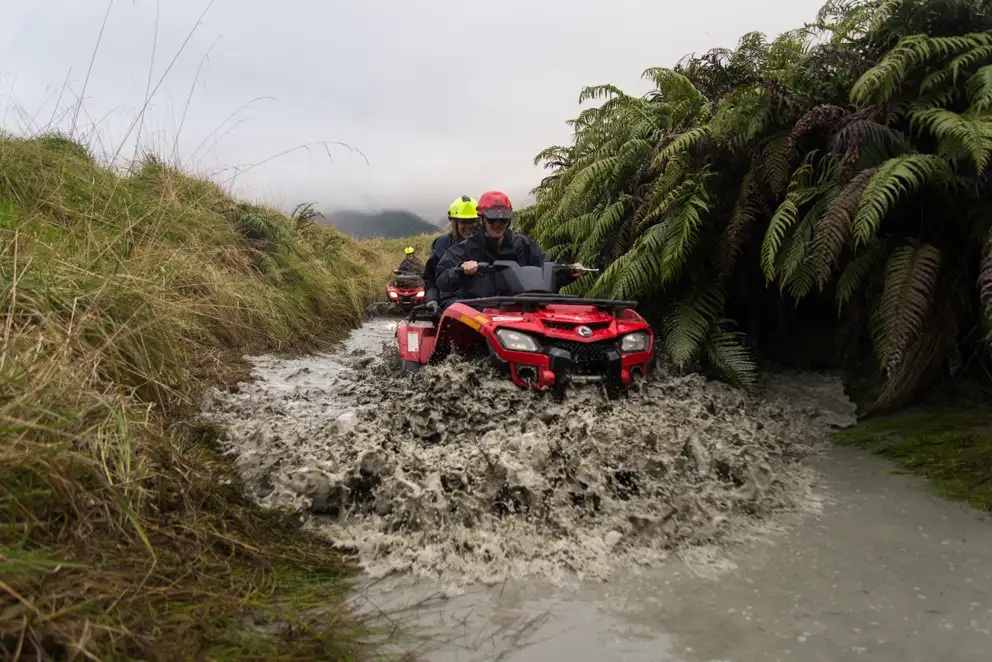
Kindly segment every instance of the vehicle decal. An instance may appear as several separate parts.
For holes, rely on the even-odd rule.
[[[491,317],[492,321],[523,321],[524,317],[506,316],[495,316]]]
[[[474,319],[464,314],[460,316],[459,320],[477,331],[482,325]]]
[[[419,334],[414,332],[407,332],[407,340],[408,350],[411,352],[417,352],[419,344]]]

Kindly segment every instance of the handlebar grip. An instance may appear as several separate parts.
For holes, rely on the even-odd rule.
[[[492,267],[491,263],[485,262],[477,262],[477,270],[475,275],[481,275],[485,273]],[[463,275],[465,270],[462,270]]]

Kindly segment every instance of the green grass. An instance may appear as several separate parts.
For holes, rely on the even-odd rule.
[[[853,428],[833,433],[836,442],[842,445],[867,449],[892,460],[904,471],[926,477],[937,492],[949,498],[966,503],[986,512],[992,512],[992,410],[977,407],[966,409],[944,407],[910,410],[887,416],[863,421]]]
[[[352,617],[342,605],[353,566],[326,543],[301,531],[298,517],[262,511],[247,502],[227,462],[216,454],[216,431],[188,424],[206,385],[246,376],[239,355],[262,351],[300,351],[329,346],[362,321],[367,302],[380,297],[390,269],[400,261],[406,240],[355,242],[303,216],[292,218],[262,206],[234,200],[212,182],[190,177],[152,158],[127,177],[100,167],[84,148],[59,136],[21,139],[0,136],[0,475],[0,659],[358,659],[374,656],[381,633]],[[273,633],[253,636],[243,619],[259,612],[284,624]]]

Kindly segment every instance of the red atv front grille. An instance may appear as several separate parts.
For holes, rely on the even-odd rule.
[[[570,353],[578,371],[582,373],[596,374],[607,366],[607,353],[618,348],[615,340],[606,340],[587,343],[554,339],[547,339],[546,343],[551,346],[566,350]]]
[[[599,330],[603,330],[609,328],[611,321],[589,323],[565,322],[542,320],[545,327],[563,330],[572,330],[579,326],[585,326],[594,331]]]

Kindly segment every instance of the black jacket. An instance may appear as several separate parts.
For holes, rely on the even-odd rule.
[[[523,266],[542,266],[547,259],[543,251],[535,241],[524,235],[508,230],[505,235],[502,245],[497,251],[494,244],[486,240],[486,236],[483,230],[474,234],[464,241],[454,245],[443,255],[437,268],[437,285],[441,293],[441,301],[446,304],[453,300],[479,298],[513,294],[506,291],[504,279],[496,272],[491,272],[485,275],[464,275],[460,267],[464,261],[486,262],[491,263],[498,260],[514,261]],[[572,279],[564,273],[558,285],[560,287]]]
[[[423,275],[424,265],[416,256],[410,255],[412,256],[405,257],[396,270],[398,274],[415,275],[419,277]]]
[[[436,278],[437,268],[440,261],[449,248],[455,243],[453,238],[450,233],[437,237],[434,241],[431,247],[431,252],[425,265],[423,274],[423,278],[425,282],[425,300],[440,300],[440,292],[436,282]]]

